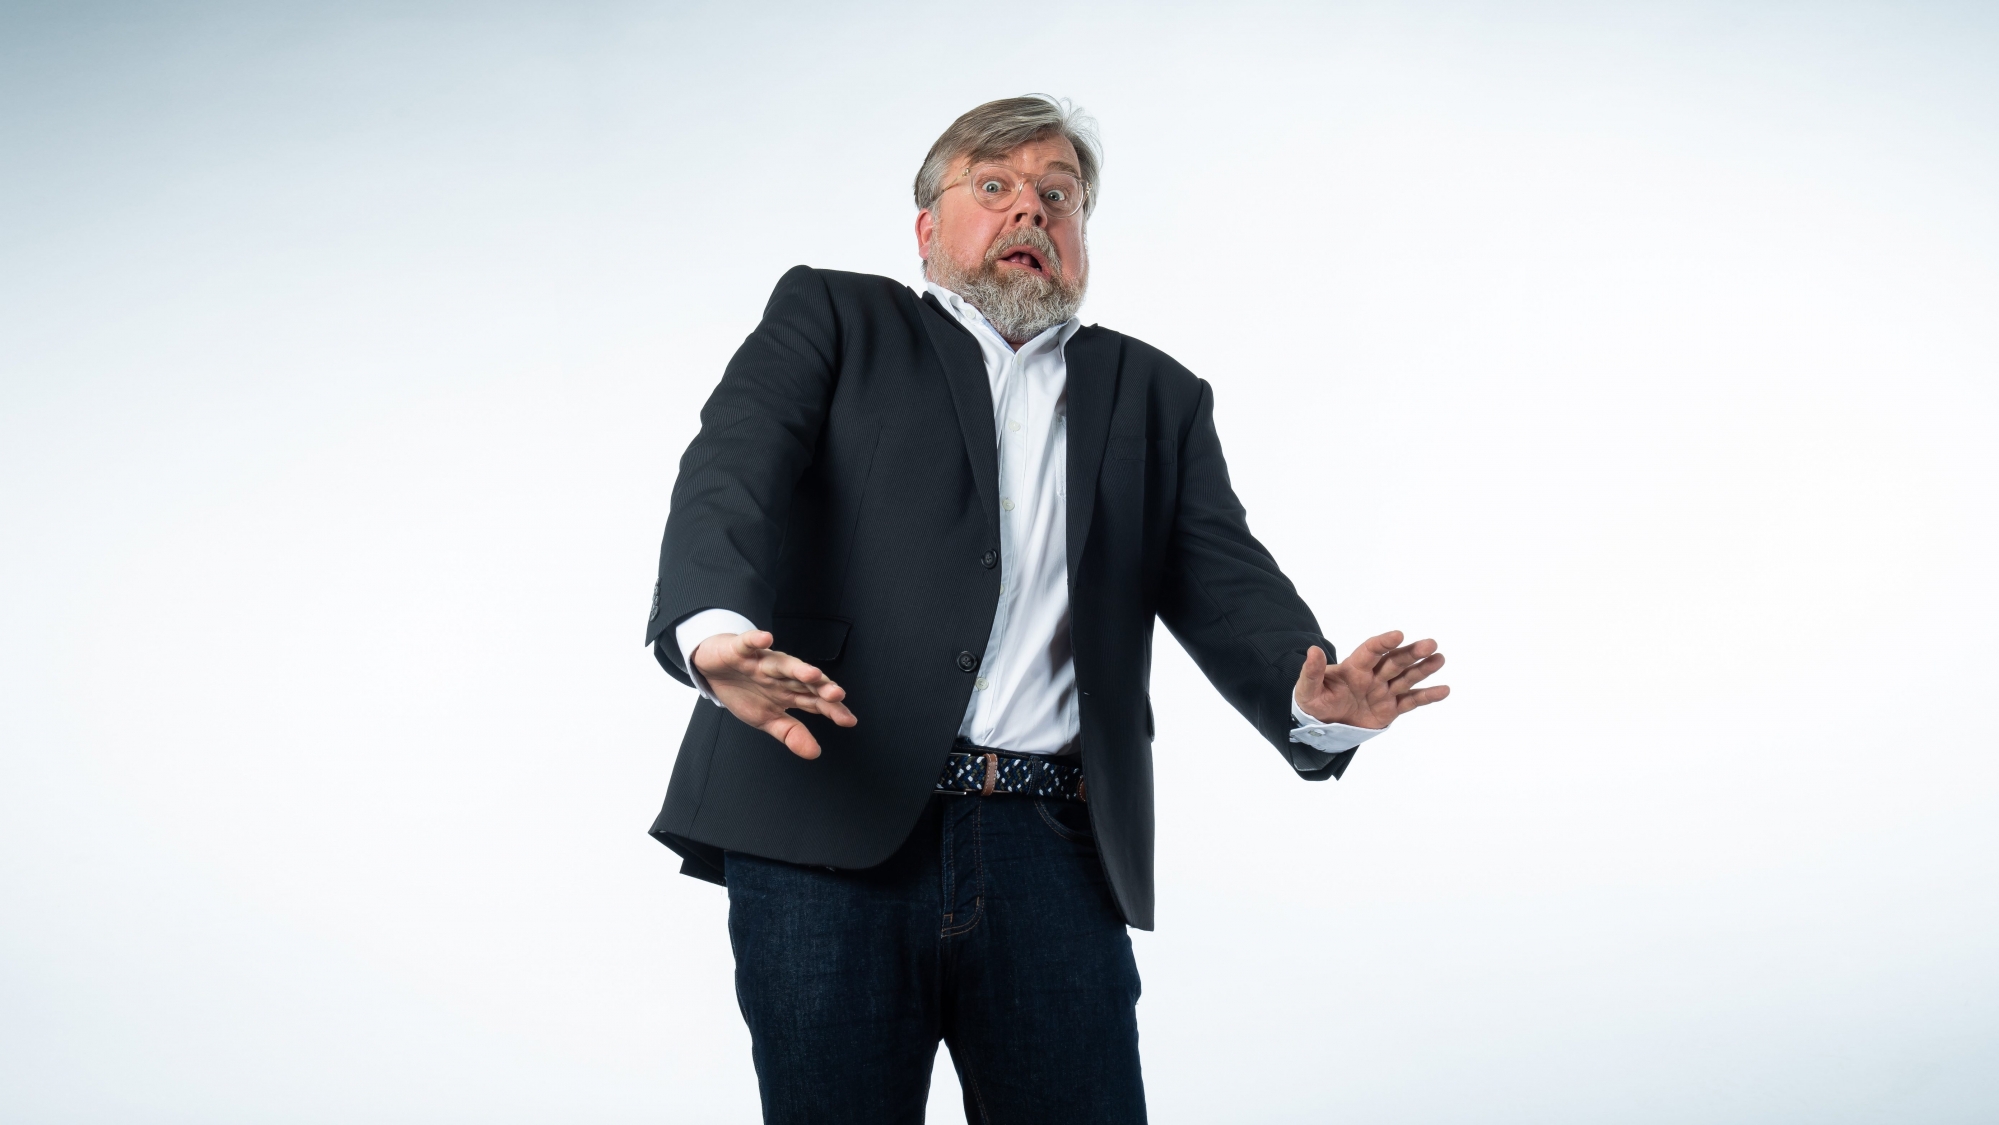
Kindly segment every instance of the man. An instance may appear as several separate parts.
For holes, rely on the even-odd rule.
[[[647,639],[668,672],[719,705],[696,708],[653,834],[684,857],[683,872],[727,884],[740,1005],[749,1027],[767,1122],[920,1122],[938,1040],[950,1046],[971,1122],[1143,1122],[1135,1011],[1139,985],[1125,926],[1153,926],[1152,714],[1147,694],[1154,619],[1162,620],[1221,692],[1305,779],[1339,777],[1360,742],[1449,689],[1416,686],[1444,663],[1433,642],[1378,635],[1337,665],[1309,610],[1248,528],[1223,464],[1208,386],[1150,345],[1075,319],[1089,278],[1084,225],[1096,202],[1098,150],[1086,119],[1049,98],[989,102],[960,117],[935,143],[916,177],[916,234],[927,282],[921,295],[885,278],[793,268],[710,397],[674,489]],[[1217,759],[1218,781],[1241,767]]]

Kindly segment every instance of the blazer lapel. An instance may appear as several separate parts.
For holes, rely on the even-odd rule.
[[[927,292],[921,298],[931,314],[921,318],[944,368],[973,472],[976,489],[987,516],[987,524],[996,546],[998,539],[998,455],[995,432],[995,409],[982,353],[975,339]]]
[[[1066,529],[1069,582],[1073,589],[1093,518],[1098,479],[1110,426],[1118,375],[1118,344],[1114,335],[1091,326],[1078,331],[1066,345],[1068,434],[1067,439],[1067,512]]]

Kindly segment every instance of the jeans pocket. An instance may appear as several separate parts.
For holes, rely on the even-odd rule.
[[[1033,798],[1035,809],[1042,820],[1051,830],[1064,839],[1074,843],[1094,844],[1093,833],[1087,808],[1083,803],[1055,799]]]

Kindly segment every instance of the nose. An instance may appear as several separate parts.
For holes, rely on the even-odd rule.
[[[1029,223],[1038,228],[1045,228],[1048,223],[1048,217],[1037,187],[1033,184],[1024,184],[1018,191],[1010,217],[1010,222],[1014,225]]]

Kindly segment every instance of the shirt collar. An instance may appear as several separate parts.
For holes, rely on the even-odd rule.
[[[976,334],[983,331],[1008,352],[1023,353],[1040,348],[1061,348],[1081,327],[1079,319],[1073,316],[1060,324],[1050,327],[1017,349],[1000,334],[980,311],[957,293],[926,278],[923,291],[934,295],[952,314]]]

